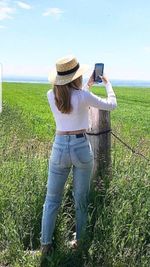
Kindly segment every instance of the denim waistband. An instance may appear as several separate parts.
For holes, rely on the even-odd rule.
[[[86,134],[84,133],[83,132],[83,136],[79,136],[82,134],[68,134],[64,135],[66,134],[62,135],[56,134],[55,137],[55,142],[62,142],[62,143],[74,141],[76,142],[80,142],[82,140],[86,140],[87,138]]]

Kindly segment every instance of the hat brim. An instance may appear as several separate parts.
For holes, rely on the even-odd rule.
[[[58,75],[56,71],[56,69],[53,69],[50,73],[48,77],[49,82],[54,85],[64,85],[71,82],[72,81],[76,79],[88,71],[90,67],[88,66],[90,65],[83,64],[81,65],[80,65],[79,69],[73,73],[71,74],[65,75],[61,76],[63,75]]]

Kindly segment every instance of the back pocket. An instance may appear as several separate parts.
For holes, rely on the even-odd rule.
[[[91,162],[93,158],[93,153],[91,149],[91,147],[88,143],[86,146],[78,147],[77,146],[74,150],[77,158],[79,162],[84,163],[82,164],[86,163]]]
[[[63,150],[62,148],[57,147],[53,146],[52,149],[51,153],[50,160],[53,164],[59,165],[61,161]]]

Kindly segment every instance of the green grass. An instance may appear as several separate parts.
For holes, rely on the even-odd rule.
[[[40,246],[39,240],[42,209],[45,194],[48,168],[48,161],[55,130],[55,123],[47,99],[46,93],[51,86],[44,84],[3,83],[3,110],[0,116],[0,132],[1,136],[0,151],[1,168],[0,173],[0,264],[16,267],[39,267],[40,255],[39,251],[34,255],[29,253],[30,250],[38,250]],[[71,193],[72,184],[70,175],[64,194],[63,202],[58,217],[54,235],[56,248],[55,252],[49,260],[49,266],[69,267],[89,267],[112,266],[116,267],[133,266],[146,267],[150,266],[149,242],[150,224],[149,218],[150,196],[149,183],[150,173],[148,161],[139,156],[134,154],[120,143],[112,135],[112,179],[105,177],[99,182],[93,181],[91,190],[89,212],[89,225],[86,241],[78,252],[74,253],[68,249],[67,244],[74,229],[74,211]],[[111,114],[111,126],[113,131],[126,142],[149,159],[150,153],[149,148],[150,126],[150,88],[114,87],[117,97],[118,107]],[[98,95],[106,96],[105,89],[96,87],[91,90]]]

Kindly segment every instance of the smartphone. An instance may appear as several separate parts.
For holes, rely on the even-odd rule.
[[[100,77],[99,78],[99,74],[101,76],[103,76],[104,66],[104,64],[102,63],[97,63],[95,64],[94,75],[94,81],[97,83],[101,83],[102,81]]]

